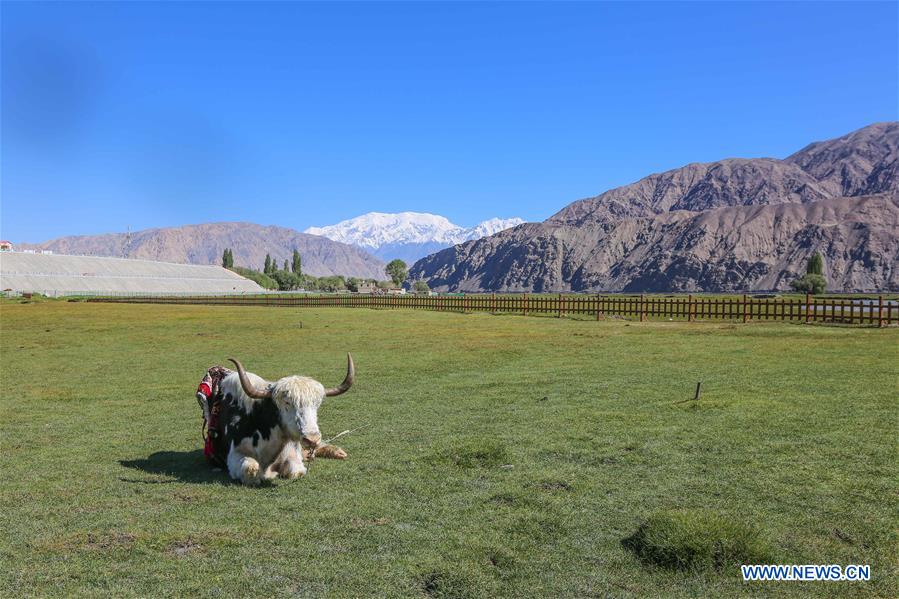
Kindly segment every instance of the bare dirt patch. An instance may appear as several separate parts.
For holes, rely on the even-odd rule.
[[[178,557],[185,557],[190,554],[202,551],[203,547],[191,538],[189,537],[185,540],[177,542],[170,547],[170,553]]]

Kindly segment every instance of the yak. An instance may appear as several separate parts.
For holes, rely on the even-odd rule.
[[[317,411],[325,398],[341,395],[350,389],[354,381],[355,369],[352,356],[347,353],[347,372],[344,380],[339,386],[327,389],[319,382],[306,376],[287,376],[271,382],[245,370],[240,361],[231,357],[237,372],[218,367],[210,368],[209,373],[217,369],[222,379],[205,388],[210,395],[208,403],[204,403],[203,393],[197,392],[209,430],[207,441],[207,457],[213,462],[226,467],[230,477],[246,485],[258,485],[261,481],[276,478],[294,479],[308,472],[303,458],[322,457],[344,460],[348,455],[343,449],[323,443],[317,420]]]

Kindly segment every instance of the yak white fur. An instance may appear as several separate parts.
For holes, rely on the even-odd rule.
[[[279,425],[273,429],[268,439],[260,438],[254,447],[251,437],[233,441],[230,446],[227,461],[229,476],[245,484],[254,485],[263,480],[279,476],[290,479],[304,475],[307,471],[302,459],[302,441],[314,449],[320,444],[321,438],[317,421],[317,411],[325,396],[325,389],[321,383],[309,377],[289,376],[272,383],[272,399],[279,411]],[[238,401],[248,415],[264,400],[253,399],[244,392],[237,373],[233,372],[221,380],[221,390],[225,396],[230,395]],[[247,377],[252,384],[262,389],[270,384],[255,374],[247,372]]]

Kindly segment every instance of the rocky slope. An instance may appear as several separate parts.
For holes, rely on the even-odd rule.
[[[879,123],[834,140],[812,144],[786,159],[729,159],[707,164],[690,164],[569,205],[544,222],[526,224],[476,241],[465,243],[424,258],[411,268],[410,278],[423,279],[434,289],[474,291],[727,291],[786,289],[814,251],[824,255],[831,290],[899,290],[899,221],[897,217],[897,155],[899,123]]]
[[[137,231],[128,236],[122,233],[90,236],[65,237],[37,244],[17,244],[18,249],[45,249],[64,254],[123,257],[192,264],[220,264],[224,248],[233,249],[235,265],[261,270],[267,252],[281,265],[285,259],[290,261],[294,248],[300,252],[304,272],[315,276],[340,275],[385,279],[383,262],[358,248],[284,227],[231,222],[193,225]]]
[[[899,167],[899,122],[874,124],[833,140],[813,143],[787,158],[784,162],[797,165],[810,174],[835,196],[852,196],[899,191],[899,179],[896,175]]]
[[[458,226],[442,216],[426,213],[409,212],[395,213],[372,212],[325,227],[311,227],[305,230],[306,233],[323,236],[333,240],[357,246],[386,262],[397,257],[411,264],[422,257],[450,246],[493,234],[524,222],[519,218],[501,219],[495,217],[470,228]]]

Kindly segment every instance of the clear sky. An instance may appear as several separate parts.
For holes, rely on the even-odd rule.
[[[427,210],[467,226],[493,216],[542,220],[570,202],[681,164],[738,156],[785,156],[812,141],[834,137],[876,121],[897,120],[898,3],[865,3],[389,3],[2,3],[2,198],[0,236],[15,241],[41,241],[52,237],[217,221],[241,220],[299,228],[329,224],[370,211]]]

